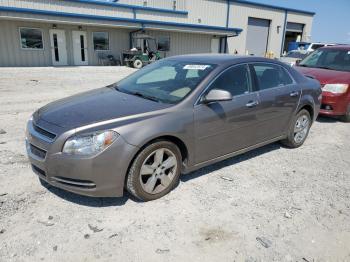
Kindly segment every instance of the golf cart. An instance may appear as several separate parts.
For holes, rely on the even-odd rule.
[[[156,39],[148,35],[144,34],[139,34],[132,37],[132,49],[125,51],[123,51],[121,60],[126,66],[133,67],[139,69],[146,65],[151,63],[161,58],[159,53],[157,44]]]

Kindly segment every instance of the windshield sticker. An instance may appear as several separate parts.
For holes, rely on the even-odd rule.
[[[188,70],[205,70],[211,66],[209,65],[185,65],[183,68],[183,69]]]

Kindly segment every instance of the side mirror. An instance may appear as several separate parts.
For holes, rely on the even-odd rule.
[[[233,99],[232,94],[229,92],[225,90],[219,89],[213,89],[203,98],[202,102],[205,103],[207,103],[223,101],[229,101]]]

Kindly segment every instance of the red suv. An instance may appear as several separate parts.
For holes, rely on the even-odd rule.
[[[345,122],[350,122],[350,45],[340,45],[338,46],[331,46],[318,49],[312,53],[299,63],[296,69],[305,75],[316,79],[322,84],[322,103],[320,113],[321,115],[336,116],[340,116]]]

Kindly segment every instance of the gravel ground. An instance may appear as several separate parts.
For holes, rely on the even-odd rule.
[[[182,177],[179,186],[168,195],[156,201],[145,203],[136,202],[127,195],[122,198],[91,198],[79,196],[50,187],[43,187],[31,170],[26,158],[24,144],[24,130],[26,122],[32,112],[49,102],[73,94],[109,84],[134,71],[128,68],[98,67],[65,68],[0,68],[0,261],[202,261],[350,261],[350,125],[331,119],[321,118],[315,123],[305,144],[299,149],[286,149],[276,143],[208,167]]]

